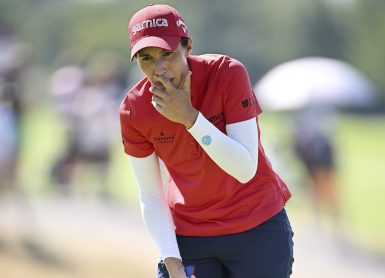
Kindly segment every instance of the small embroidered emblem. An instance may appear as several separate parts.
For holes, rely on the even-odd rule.
[[[203,145],[207,145],[206,146],[211,144],[211,137],[208,135],[204,135],[206,136],[203,136],[201,141]]]

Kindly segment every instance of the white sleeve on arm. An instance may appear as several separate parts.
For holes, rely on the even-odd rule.
[[[256,121],[256,118],[232,124],[226,125],[226,129],[227,135],[223,133],[212,124],[200,113],[199,114],[196,121],[192,127],[188,130],[191,134],[215,163],[227,173],[235,178],[240,182],[245,183],[251,180],[254,176],[257,170],[258,164],[258,129]]]
[[[149,156],[144,158],[137,158],[130,156],[130,160],[136,179],[138,188],[140,205],[143,219],[146,226],[160,251],[162,259],[169,257],[181,258],[176,239],[174,225],[170,210],[167,204],[164,193],[161,180],[158,156],[154,153]]]

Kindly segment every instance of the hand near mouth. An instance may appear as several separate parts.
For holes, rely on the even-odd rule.
[[[184,77],[179,88],[177,88],[172,84],[171,80],[164,77],[157,77],[162,86],[151,85],[150,90],[153,94],[152,103],[157,111],[170,120],[181,124],[185,125],[187,129],[191,127],[194,123],[198,115],[198,112],[192,105],[190,97],[191,71],[189,71]],[[161,88],[158,87],[165,87]]]

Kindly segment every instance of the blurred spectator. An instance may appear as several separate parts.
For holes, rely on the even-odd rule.
[[[75,97],[85,87],[85,74],[83,69],[77,65],[68,65],[60,68],[53,73],[50,78],[50,92],[53,98],[54,108],[61,118],[64,124],[64,133],[67,137],[65,138],[70,142],[66,145],[66,149],[54,164],[52,168],[51,177],[56,185],[60,187],[60,191],[68,193],[70,184],[72,178],[73,166],[75,158],[74,149],[75,136],[74,117],[72,114],[72,104]]]
[[[335,115],[333,111],[324,107],[314,105],[304,108],[303,111],[298,112],[295,122],[294,135],[294,149],[295,153],[303,164],[307,173],[308,177],[307,183],[310,187],[315,212],[316,221],[321,221],[321,212],[331,215],[335,222],[332,224],[338,224],[339,210],[339,203],[338,188],[336,180],[336,171],[335,150],[332,138],[332,133],[335,126]]]
[[[35,258],[40,260],[52,262],[52,253],[43,247],[40,243],[37,236],[33,212],[30,206],[26,195],[19,183],[18,176],[18,172],[22,139],[22,121],[25,116],[27,110],[26,89],[25,80],[30,70],[30,66],[31,50],[29,45],[22,43],[13,33],[9,26],[4,26],[0,25],[0,203],[1,207],[0,222],[0,247],[4,246],[12,242],[15,238],[20,242],[22,249]],[[11,215],[11,221],[7,220]]]
[[[17,174],[19,161],[21,120],[24,114],[24,104],[23,99],[24,95],[23,86],[23,74],[27,71],[30,59],[29,47],[18,40],[6,26],[0,26],[0,190],[3,189],[21,190],[17,183]]]
[[[79,66],[67,66],[59,69],[51,76],[51,90],[55,100],[57,110],[61,113],[66,124],[66,129],[69,141],[67,149],[54,165],[52,171],[52,177],[55,183],[59,185],[64,192],[69,192],[75,184],[77,170],[80,166],[84,170],[94,168],[92,175],[97,177],[99,192],[104,198],[109,198],[111,193],[108,187],[108,174],[112,145],[117,137],[116,112],[126,86],[125,71],[121,64],[119,57],[115,53],[106,52],[94,57],[84,70]]]

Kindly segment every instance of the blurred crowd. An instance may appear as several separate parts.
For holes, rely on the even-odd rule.
[[[109,198],[110,194],[108,190],[108,172],[111,154],[111,148],[119,136],[118,121],[117,115],[118,107],[123,97],[127,83],[127,76],[123,60],[115,53],[107,51],[94,56],[85,66],[67,58],[59,68],[53,72],[49,78],[49,92],[52,106],[64,123],[64,127],[67,143],[61,155],[52,166],[50,175],[53,184],[57,185],[62,193],[70,193],[78,168],[87,165],[96,169],[93,173],[99,182],[99,192],[103,198]]]
[[[13,190],[18,188],[17,179],[17,173],[18,161],[20,150],[21,121],[24,115],[25,105],[23,93],[25,88],[23,81],[24,75],[30,63],[30,54],[28,46],[18,41],[12,34],[10,29],[0,26],[0,193],[5,190]]]
[[[54,112],[60,124],[64,138],[64,149],[60,151],[48,174],[53,187],[65,194],[70,194],[76,182],[76,174],[83,167],[94,168],[92,174],[99,183],[99,194],[106,198],[110,197],[107,181],[112,146],[119,138],[117,111],[124,94],[128,79],[126,64],[126,59],[113,51],[103,51],[83,61],[76,53],[69,51],[59,57],[54,70],[47,78],[46,92],[42,101],[47,103],[50,110]],[[9,31],[5,29],[0,32],[0,189],[7,192],[21,189],[18,178],[18,169],[21,146],[23,141],[22,122],[28,110],[28,85],[24,77],[30,69],[31,58],[31,50],[28,45],[21,42]]]
[[[47,90],[41,94],[44,98],[36,97],[43,108],[53,112],[54,121],[59,126],[61,138],[56,138],[57,134],[46,140],[63,141],[61,148],[51,165],[47,166],[46,175],[50,185],[50,192],[57,192],[61,196],[76,196],[76,187],[88,185],[78,178],[85,171],[95,184],[97,193],[101,199],[112,201],[112,196],[108,181],[112,149],[115,143],[120,140],[118,112],[118,108],[125,92],[128,81],[126,58],[112,51],[102,51],[84,60],[78,59],[78,55],[70,51],[59,56],[50,74],[44,78],[46,84],[39,85]],[[11,244],[16,244],[35,257],[45,260],[52,260],[53,256],[50,251],[39,238],[39,232],[31,202],[30,184],[24,184],[20,176],[24,150],[32,147],[29,137],[25,132],[25,123],[36,101],[31,101],[30,95],[32,90],[29,76],[34,69],[32,48],[17,38],[8,26],[0,26],[0,212],[0,250]],[[34,184],[33,176],[27,179]],[[49,134],[39,134],[38,136],[45,137]]]

